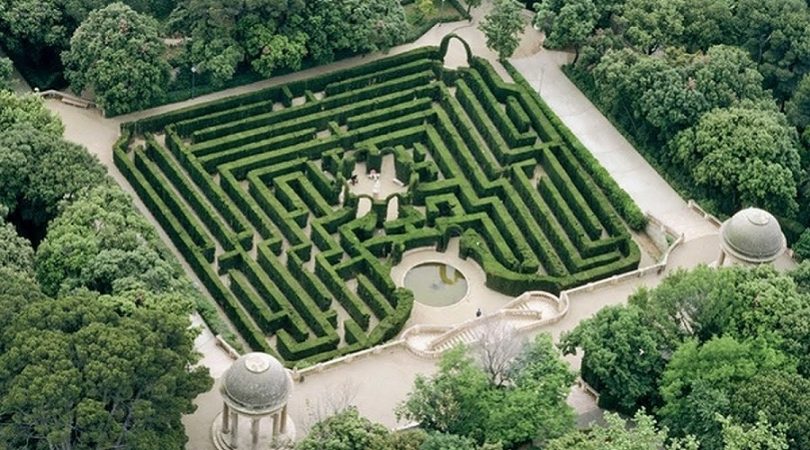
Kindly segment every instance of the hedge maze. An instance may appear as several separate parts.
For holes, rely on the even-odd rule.
[[[645,219],[627,196],[560,123],[514,70],[515,84],[504,82],[486,61],[471,57],[469,69],[447,70],[443,65],[446,42],[440,47],[426,47],[337,72],[127,123],[113,153],[116,163],[251,349],[277,354],[290,365],[313,363],[381,343],[397,335],[408,318],[414,301],[411,292],[395,286],[389,271],[408,249],[429,246],[444,250],[450,238],[460,236],[460,256],[473,258],[484,268],[490,288],[512,295],[538,289],[553,292],[636,268],[641,257],[627,227],[643,228]],[[393,157],[396,176],[408,189],[398,196],[397,218],[386,221],[389,199],[371,199],[371,212],[358,218],[359,196],[350,192],[348,180],[359,161],[378,172],[387,157]]]

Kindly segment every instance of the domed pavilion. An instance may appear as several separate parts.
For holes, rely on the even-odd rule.
[[[786,250],[786,239],[776,218],[766,211],[756,208],[747,208],[738,212],[722,224],[720,230],[720,239],[721,253],[717,265],[720,266],[738,263],[745,264],[760,264],[771,263]]]
[[[223,409],[214,422],[212,429],[213,440],[218,450],[258,449],[261,442],[269,442],[281,435],[289,436],[294,433],[291,421],[287,413],[287,401],[292,392],[293,383],[290,374],[276,358],[264,353],[250,353],[239,357],[222,376],[220,390],[223,400]],[[240,434],[240,417],[250,420],[250,432]]]

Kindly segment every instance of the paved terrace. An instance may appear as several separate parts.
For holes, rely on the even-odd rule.
[[[571,55],[541,49],[542,36],[528,25],[521,44],[512,62],[540,93],[552,109],[592,152],[639,205],[685,236],[685,242],[671,254],[667,270],[613,284],[591,291],[581,291],[570,297],[570,310],[560,321],[537,330],[549,332],[556,338],[605,306],[622,303],[640,286],[652,287],[660,283],[666,273],[678,267],[688,268],[713,261],[718,254],[717,228],[687,206],[685,202],[632,147],[611,124],[564,75],[559,68]],[[417,357],[403,347],[396,347],[322,371],[308,374],[296,384],[289,406],[299,434],[336,406],[355,403],[363,415],[391,427],[398,425],[392,409],[407,395],[417,374],[429,374],[435,372],[435,360]],[[183,261],[176,249],[112,162],[112,145],[118,137],[120,123],[151,115],[361,64],[386,55],[380,53],[364,57],[358,57],[165,106],[117,118],[103,118],[96,110],[76,108],[52,99],[47,101],[48,108],[61,116],[66,128],[67,139],[86,146],[107,167],[110,174],[133,198],[138,209],[156,226],[163,241]],[[476,27],[489,6],[473,10],[474,21],[437,25],[415,42],[392,49],[388,54],[394,54],[425,45],[437,45],[443,36],[455,31],[470,44],[474,53],[491,60],[505,79],[510,79],[496,62],[496,56],[486,48],[483,36]],[[221,407],[217,384],[212,391],[197,398],[198,411],[184,419],[190,438],[188,449],[203,450],[213,448],[209,438],[210,424]],[[476,289],[462,307],[442,311],[442,323],[467,321],[478,306],[489,314],[505,297],[486,289]],[[217,346],[209,331],[205,330],[197,340],[198,349],[203,355],[202,363],[209,367],[213,377],[218,378],[231,362],[227,354]],[[591,398],[576,388],[568,399],[584,421],[599,415]],[[446,64],[459,65],[462,53],[460,44],[454,42]],[[434,320],[426,307],[416,306],[414,316],[424,323]],[[579,367],[578,357],[569,357],[573,367]],[[193,281],[197,278],[184,263],[186,271]]]

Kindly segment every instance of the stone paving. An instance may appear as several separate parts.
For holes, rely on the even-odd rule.
[[[687,268],[714,261],[719,252],[717,228],[695,213],[565,76],[559,68],[571,55],[541,49],[542,36],[528,25],[512,62],[540,93],[549,105],[592,152],[639,205],[676,230],[685,234],[686,241],[672,252],[666,271],[571,295],[569,313],[558,322],[542,328],[555,338],[607,305],[621,304],[640,286],[654,287],[669,272],[679,267]],[[362,414],[389,427],[399,426],[393,408],[406,397],[417,374],[429,375],[436,370],[435,360],[420,358],[400,346],[321,371],[310,373],[296,383],[289,407],[300,436],[316,421],[335,409],[347,404],[356,404]],[[164,242],[177,254],[176,250],[113,164],[111,148],[118,136],[120,123],[142,117],[364,63],[384,55],[376,54],[364,57],[358,57],[165,106],[113,119],[102,118],[97,111],[79,109],[54,100],[47,100],[48,107],[61,116],[66,128],[66,138],[86,146],[107,168],[113,178],[132,195],[137,207],[156,227]],[[465,301],[437,312],[417,304],[409,323],[457,323],[471,318],[479,306],[488,314],[512,299],[477,285]],[[495,62],[496,56],[486,48],[483,36],[475,27],[487,10],[486,6],[473,10],[474,21],[437,25],[415,42],[392,49],[389,54],[398,53],[424,45],[437,45],[444,35],[455,32],[470,44],[474,53]],[[183,420],[190,438],[187,449],[204,450],[213,448],[209,434],[211,422],[222,406],[216,383],[213,390],[196,398],[197,411]],[[209,331],[205,330],[195,342],[214,378],[218,378],[230,363],[230,358],[216,343]],[[577,412],[582,425],[601,416],[592,399],[580,389],[574,388],[568,400]],[[454,42],[446,64],[459,64],[460,44]],[[482,270],[469,261],[453,261],[466,274]],[[391,273],[399,283],[405,272],[399,273],[405,262]],[[580,355],[565,357],[577,369]],[[776,264],[787,267],[793,263],[786,256]],[[442,258],[457,259],[456,252],[448,251]],[[493,64],[505,79],[509,79],[500,65]],[[192,280],[197,279],[189,268],[184,267]]]

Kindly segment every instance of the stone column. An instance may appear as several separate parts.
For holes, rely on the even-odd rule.
[[[726,258],[726,254],[724,250],[721,250],[720,255],[718,259],[718,263],[717,266],[719,267],[723,267]]]
[[[261,418],[253,418],[251,426],[251,441],[252,447],[251,445],[252,450],[257,450],[258,448],[259,437],[260,423]]]
[[[287,410],[287,406],[285,405],[282,409],[280,415],[280,433],[283,434],[286,432]]]
[[[239,423],[238,418],[238,414],[235,410],[231,412],[232,416],[231,419],[232,424],[231,441],[231,445],[234,449],[238,448],[238,425]]]
[[[272,416],[273,420],[272,435],[274,437],[279,434],[280,428],[279,423],[279,419],[280,413],[276,413]]]
[[[222,421],[222,425],[221,432],[225,434],[230,433],[230,426],[229,417],[230,413],[228,404],[223,402]]]

